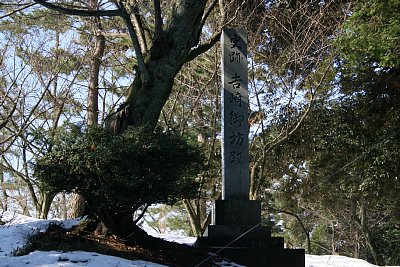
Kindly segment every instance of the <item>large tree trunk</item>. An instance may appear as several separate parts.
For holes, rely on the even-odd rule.
[[[40,204],[37,208],[37,218],[42,219],[47,219],[48,214],[50,210],[51,205],[55,196],[54,194],[45,192],[41,194],[41,200],[39,204]]]
[[[155,78],[151,71],[149,74],[150,81],[145,84],[144,85],[139,75],[137,76],[132,84],[131,84],[129,89],[130,93],[125,103],[120,106],[116,112],[109,115],[106,119],[107,123],[115,133],[122,133],[128,126],[132,126],[136,127],[141,126],[148,126],[152,128],[156,126],[162,108],[167,100],[172,89],[173,79],[170,78],[165,81]],[[161,76],[163,72],[161,69]]]
[[[135,78],[129,89],[129,93],[125,103],[120,106],[116,112],[110,114],[106,120],[106,124],[116,133],[121,133],[129,126],[137,127],[146,126],[152,129],[157,125],[159,117],[164,106],[169,97],[173,87],[175,77],[190,56],[191,49],[198,44],[202,26],[202,18],[207,0],[186,0],[176,5],[176,9],[171,21],[165,30],[159,29],[161,31],[154,35],[153,45],[144,61],[144,66],[140,66],[140,62]],[[132,211],[114,211],[113,214],[104,214],[100,215],[102,221],[111,232],[116,235],[129,238],[132,234],[144,237],[142,232],[132,219]],[[135,49],[137,53],[142,52]]]
[[[156,126],[162,109],[169,97],[174,83],[174,79],[184,63],[188,61],[191,56],[191,49],[198,44],[202,26],[202,18],[207,0],[190,0],[177,4],[170,22],[164,30],[157,34],[154,38],[152,47],[147,56],[143,67],[139,66],[134,82],[131,84],[126,102],[114,113],[109,116],[107,120],[115,132],[123,132],[127,126],[142,126],[146,125],[152,128]]]
[[[154,0],[154,35],[144,37],[148,29],[144,29],[141,22],[144,18],[140,16],[137,6],[130,5],[130,1],[113,1],[118,8],[115,12],[122,18],[127,27],[135,52],[135,60],[138,66],[136,76],[130,87],[126,102],[106,118],[106,124],[113,129],[115,133],[121,133],[129,126],[139,127],[143,126],[156,127],[161,111],[170,95],[174,83],[174,79],[184,63],[209,49],[219,38],[218,34],[212,37],[208,43],[199,45],[200,37],[205,20],[216,4],[216,0],[210,2],[210,6],[206,9],[207,0],[178,0],[173,2],[173,8],[163,16],[161,12],[160,0]],[[113,211],[113,215],[105,214],[97,214],[114,234],[125,237],[137,228],[131,216],[132,211]],[[86,16],[94,13],[80,10],[60,9],[55,5],[42,0],[34,0],[49,8],[69,14],[81,14]]]

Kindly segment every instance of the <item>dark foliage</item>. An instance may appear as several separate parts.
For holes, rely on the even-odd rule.
[[[336,253],[365,259],[378,265],[398,265],[400,258],[398,241],[400,232],[398,227],[400,219],[398,195],[400,191],[399,179],[400,117],[399,69],[381,70],[367,69],[356,76],[341,80],[343,91],[348,93],[321,105],[317,104],[298,132],[272,151],[270,165],[274,164],[280,188],[274,195],[283,207],[302,215],[302,220],[312,232],[313,253]],[[286,229],[290,229],[292,235],[289,241],[303,243],[305,235],[295,221],[286,220]]]
[[[140,206],[155,203],[172,203],[180,199],[193,197],[197,193],[198,187],[196,180],[196,174],[201,170],[203,159],[201,151],[173,134],[159,131],[152,132],[144,128],[130,128],[122,134],[116,135],[104,129],[94,129],[84,132],[77,128],[60,136],[49,153],[38,159],[34,168],[43,189],[55,193],[63,191],[79,193],[83,195],[94,214],[115,234],[126,235],[128,230],[121,230],[122,227],[132,224],[132,215]]]

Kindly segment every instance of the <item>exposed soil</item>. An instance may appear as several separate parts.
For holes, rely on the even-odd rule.
[[[68,231],[56,225],[51,225],[47,232],[38,234],[31,238],[30,243],[27,247],[18,252],[19,255],[26,254],[34,250],[51,251],[49,250],[71,251],[80,250],[94,252],[134,260],[143,260],[163,264],[168,266],[187,267],[200,266],[204,267],[211,266],[216,266],[217,262],[221,261],[219,257],[214,257],[199,265],[197,265],[211,256],[207,251],[190,246],[167,241],[150,236],[146,237],[146,240],[135,240],[134,236],[131,240],[126,240],[109,235],[103,235],[93,232],[87,232],[77,229]]]

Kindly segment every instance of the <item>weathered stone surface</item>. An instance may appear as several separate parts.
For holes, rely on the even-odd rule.
[[[218,255],[229,259],[236,263],[249,267],[305,267],[304,249],[262,249],[240,248],[227,248],[221,251],[218,249],[212,249],[211,252],[215,252],[218,251]]]
[[[223,86],[221,95],[222,101],[222,194],[222,200],[238,199],[247,200],[249,195],[249,159],[248,136],[248,117],[249,103],[247,87],[248,82],[247,65],[247,36],[245,30],[241,29],[224,29],[221,37],[222,43],[222,84]]]
[[[228,237],[211,236],[209,237],[204,237],[198,238],[196,242],[196,246],[201,247],[214,248],[212,249],[219,248],[223,250],[230,248],[238,248],[261,249],[284,249],[284,241],[282,237],[265,237],[261,238],[250,237],[246,237],[235,239]]]
[[[214,213],[213,220],[213,224],[218,225],[255,225],[261,222],[261,202],[256,200],[216,200],[215,203]]]
[[[247,238],[266,238],[271,237],[271,228],[269,227],[259,225],[255,227],[252,225],[209,225],[205,231],[204,236],[217,237],[232,237],[238,237],[242,235]]]

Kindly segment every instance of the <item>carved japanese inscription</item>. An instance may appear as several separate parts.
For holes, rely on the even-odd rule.
[[[247,38],[245,30],[241,29],[224,29],[221,39],[222,47],[222,146],[222,198],[227,200],[236,199],[248,200],[249,190],[249,159],[248,136],[249,127],[248,124],[248,114],[249,102],[247,86],[248,82],[247,63]]]

